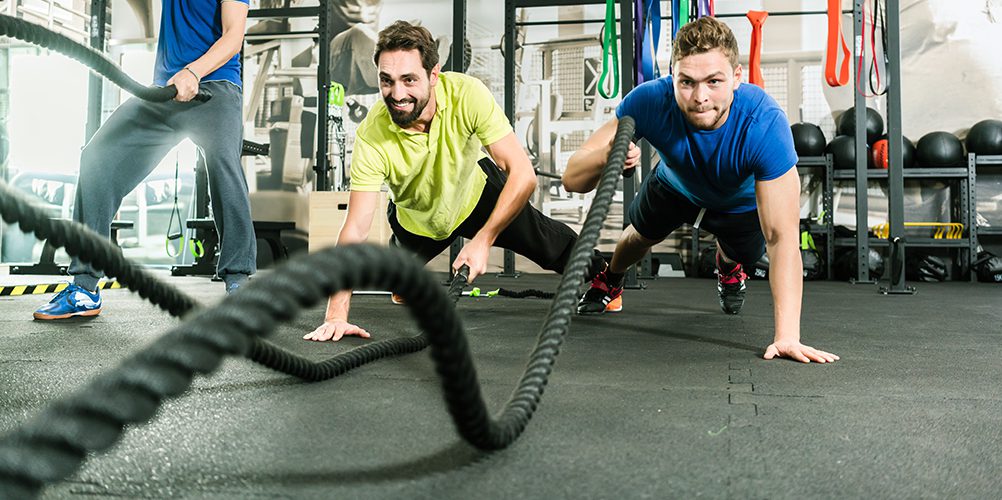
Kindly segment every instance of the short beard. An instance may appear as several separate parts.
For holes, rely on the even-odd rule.
[[[724,112],[719,110],[712,123],[707,126],[695,123],[690,119],[687,120],[691,126],[699,130],[707,131],[715,129],[719,124],[723,116]]]
[[[409,112],[402,112],[395,109],[392,104],[393,100],[387,97],[384,100],[392,120],[396,124],[401,127],[405,127],[411,124],[417,120],[427,105],[428,101],[420,102],[415,99],[411,101],[414,103],[414,109]]]

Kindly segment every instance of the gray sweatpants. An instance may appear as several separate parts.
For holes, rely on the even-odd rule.
[[[216,273],[227,282],[241,281],[256,271],[256,244],[251,217],[247,183],[240,162],[242,150],[242,96],[239,88],[227,81],[202,82],[201,87],[214,95],[208,102],[176,102],[154,103],[132,97],[121,105],[98,130],[82,151],[79,179],[75,197],[74,220],[105,236],[110,236],[110,225],[124,198],[150,174],[168,152],[185,138],[191,138],[206,160],[212,209],[220,242],[220,252]],[[68,270],[77,285],[93,291],[103,273],[74,257]]]

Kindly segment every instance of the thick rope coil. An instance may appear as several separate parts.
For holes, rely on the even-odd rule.
[[[487,450],[505,448],[521,434],[537,407],[573,313],[577,292],[611,202],[633,132],[633,120],[627,117],[620,121],[608,163],[602,174],[598,190],[535,348],[516,390],[496,420],[488,416],[465,335],[449,298],[425,270],[403,251],[362,245],[336,248],[291,261],[266,277],[257,279],[213,309],[196,313],[192,318],[76,392],[51,404],[41,414],[0,440],[0,495],[34,496],[43,485],[63,479],[75,471],[88,453],[106,450],[120,437],[125,425],[149,421],[166,398],[178,396],[189,388],[193,375],[217,370],[224,355],[263,353],[260,337],[270,333],[278,322],[290,320],[301,308],[314,305],[334,292],[357,287],[376,287],[397,290],[405,299],[432,348],[432,356],[442,380],[446,402],[460,435],[474,446]],[[0,183],[0,210],[5,221],[14,222],[93,264],[176,315],[194,307],[194,301],[131,264],[107,240],[97,245],[94,235],[62,221],[50,220],[6,186]],[[421,340],[400,339],[419,349]],[[300,367],[316,371],[316,364]]]

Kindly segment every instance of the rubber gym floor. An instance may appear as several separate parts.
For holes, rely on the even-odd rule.
[[[575,317],[538,410],[520,439],[504,451],[480,453],[459,438],[444,405],[439,381],[427,352],[381,360],[322,383],[306,383],[243,359],[229,358],[215,375],[197,378],[190,392],[165,404],[150,424],[129,428],[115,448],[90,458],[73,478],[46,488],[42,498],[434,498],[465,499],[562,498],[999,498],[1002,485],[1002,393],[998,387],[1002,376],[1002,287],[971,282],[920,283],[914,296],[883,296],[874,285],[805,282],[802,334],[805,343],[841,355],[841,361],[826,366],[760,358],[772,335],[772,303],[767,281],[752,281],[743,313],[731,317],[720,312],[713,280],[662,278],[625,293],[625,312],[599,317]],[[70,393],[179,322],[127,290],[106,290],[104,311],[98,318],[50,323],[30,320],[45,296],[0,297],[0,432],[6,433],[61,396]],[[500,409],[517,383],[550,303],[542,299],[462,298],[458,307],[469,338],[486,400],[493,411]],[[417,334],[407,308],[378,295],[354,297],[352,318],[379,339]],[[323,316],[319,305],[277,330],[269,340],[317,361],[368,342],[358,338],[322,344],[300,340]],[[555,275],[524,275],[516,279],[485,276],[476,283],[482,288],[555,289]],[[208,306],[222,300],[222,285],[203,278],[166,278]]]

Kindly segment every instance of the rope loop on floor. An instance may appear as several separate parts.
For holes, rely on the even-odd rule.
[[[216,371],[225,355],[243,355],[272,368],[309,380],[325,380],[379,357],[417,350],[430,345],[450,413],[460,435],[472,445],[485,450],[503,449],[517,439],[535,412],[573,314],[578,290],[611,202],[633,131],[632,119],[621,120],[610,159],[602,175],[598,191],[527,366],[512,396],[496,420],[491,418],[482,396],[469,346],[454,305],[466,277],[454,280],[451,293],[446,293],[429,272],[405,250],[365,245],[337,247],[289,261],[271,273],[253,280],[214,308],[192,312],[185,322],[82,388],[48,406],[42,413],[0,440],[0,486],[34,491],[71,475],[89,453],[104,451],[118,440],[126,425],[145,422],[152,418],[165,399],[179,396],[189,388],[193,375]],[[395,290],[403,297],[424,335],[371,344],[317,364],[265,343],[261,338],[271,333],[278,323],[292,320],[302,308],[314,306],[337,291],[366,287]],[[89,259],[171,312],[182,312],[195,308],[193,300],[127,261],[107,240],[69,222],[48,219],[42,211],[29,205],[22,195],[0,182],[0,213],[7,222],[16,223],[77,255],[96,255]]]
[[[483,399],[469,345],[454,306],[467,277],[460,271],[446,292],[420,262],[404,250],[366,245],[335,247],[288,261],[263,277],[256,278],[213,308],[198,310],[195,300],[129,261],[108,240],[76,224],[50,218],[23,195],[0,181],[0,217],[99,268],[174,316],[186,315],[184,322],[73,393],[59,399],[0,440],[0,495],[31,498],[44,486],[72,475],[89,454],[106,450],[118,440],[127,425],[150,421],[166,399],[181,396],[190,386],[194,375],[215,372],[225,356],[242,355],[269,367],[310,381],[326,380],[377,358],[420,350],[429,345],[441,381],[447,406],[459,434],[472,445],[485,451],[505,448],[518,438],[536,410],[574,313],[578,292],[612,201],[634,131],[633,119],[621,118],[611,151],[581,233],[574,246],[535,347],[513,394],[496,418],[492,418]],[[302,309],[315,306],[336,292],[356,288],[391,289],[403,297],[423,335],[375,342],[317,364],[263,341],[279,323],[291,321]],[[0,19],[0,33],[7,32],[11,18]]]

